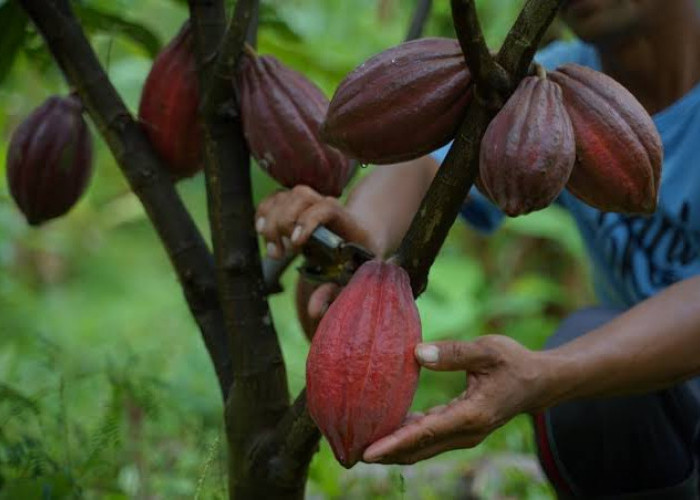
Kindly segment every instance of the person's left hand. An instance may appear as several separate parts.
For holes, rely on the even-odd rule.
[[[546,353],[530,351],[508,337],[497,335],[483,336],[472,342],[442,342],[417,345],[415,355],[420,364],[428,369],[442,371],[466,371],[468,382],[467,390],[448,404],[430,409],[427,413],[410,414],[400,429],[370,445],[364,452],[363,461],[368,462],[410,464],[452,449],[475,447],[491,432],[519,413],[539,410],[547,396],[546,386],[552,378]]]

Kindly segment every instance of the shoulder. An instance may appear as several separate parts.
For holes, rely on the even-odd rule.
[[[569,63],[573,63],[593,68],[600,71],[601,66],[598,54],[595,48],[578,40],[572,41],[562,41],[554,42],[539,51],[535,56],[535,60],[549,70],[554,70],[558,66]]]

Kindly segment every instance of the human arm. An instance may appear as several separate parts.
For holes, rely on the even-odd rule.
[[[365,451],[364,460],[370,462],[395,463],[412,463],[452,449],[476,446],[491,432],[520,413],[535,413],[569,400],[649,392],[670,386],[680,381],[700,374],[700,276],[677,283],[634,307],[614,320],[560,347],[546,351],[531,351],[509,338],[498,335],[482,337],[472,342],[448,342],[420,345],[416,350],[416,358],[426,368],[442,371],[465,370],[469,381],[466,391],[447,405],[430,410],[424,415],[413,415],[402,428],[373,444]]]
[[[256,227],[267,243],[272,257],[281,257],[283,238],[287,238],[294,250],[299,250],[317,226],[323,224],[347,240],[362,244],[377,255],[386,256],[397,248],[439,167],[438,163],[428,155],[405,163],[380,166],[360,181],[349,194],[345,206],[333,197],[325,197],[305,186],[298,186],[292,190],[279,192],[267,198],[259,205],[256,215]]]

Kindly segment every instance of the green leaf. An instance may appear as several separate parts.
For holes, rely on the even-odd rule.
[[[71,498],[76,496],[79,491],[72,479],[68,476],[63,474],[58,474],[49,476],[41,477],[32,479],[26,478],[21,478],[8,481],[0,491],[0,500],[11,499],[40,499],[44,498],[51,499]]]
[[[5,79],[11,69],[16,55],[23,45],[26,34],[26,27],[28,23],[28,17],[16,1],[9,1],[0,5],[0,84]]]
[[[15,389],[8,385],[0,382],[0,402],[6,403],[10,403],[28,410],[38,415],[40,411],[37,403],[30,398],[24,395]]]
[[[260,11],[259,28],[269,30],[275,33],[279,37],[294,42],[298,42],[302,41],[301,35],[291,27],[289,23],[281,16],[275,7],[264,2],[260,7]]]
[[[160,50],[162,45],[158,36],[148,28],[139,23],[127,20],[115,14],[102,11],[93,7],[79,4],[75,4],[74,7],[76,14],[80,19],[86,28],[111,33],[120,34],[130,39],[141,46],[153,59]]]

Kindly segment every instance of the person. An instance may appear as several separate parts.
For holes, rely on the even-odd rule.
[[[542,351],[530,351],[505,335],[487,335],[470,342],[451,341],[418,345],[415,354],[420,364],[429,369],[467,371],[467,389],[449,403],[409,417],[399,430],[371,445],[363,455],[366,462],[409,464],[455,448],[472,447],[517,414],[533,414],[538,456],[559,497],[664,498],[698,498],[698,460],[700,456],[700,102],[700,13],[694,0],[568,0],[559,15],[578,37],[577,41],[553,43],[536,56],[548,70],[572,61],[607,73],[630,90],[652,116],[662,138],[665,152],[658,209],[651,217],[603,213],[580,202],[565,191],[557,201],[571,213],[583,237],[594,269],[594,282],[600,306],[578,311],[565,320]],[[268,197],[258,208],[256,228],[265,239],[270,257],[280,257],[285,250],[297,251],[317,225],[324,224],[348,240],[360,243],[384,258],[397,248],[446,152],[445,147],[430,156],[373,171],[352,190],[345,205],[303,186]],[[503,215],[474,189],[464,204],[462,216],[477,229],[489,232],[497,227]],[[308,299],[308,318],[319,319],[338,290],[332,285],[321,285]]]

